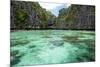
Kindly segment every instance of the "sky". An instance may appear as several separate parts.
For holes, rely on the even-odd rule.
[[[39,2],[39,3],[41,7],[47,9],[45,10],[49,11],[57,17],[59,14],[59,10],[63,8],[66,8],[72,4],[68,4],[67,5],[66,0],[20,0],[23,1],[28,1]],[[66,3],[61,4],[62,1],[63,2],[64,2]],[[46,2],[51,2],[49,3]],[[60,1],[61,1],[61,2],[60,2]]]
[[[66,4],[56,3],[47,3],[39,2],[39,3],[41,7],[47,9],[45,10],[49,11],[56,16],[58,16],[59,12],[59,10],[63,8],[68,8],[66,7],[70,6],[70,4]]]

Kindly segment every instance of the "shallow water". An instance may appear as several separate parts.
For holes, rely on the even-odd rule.
[[[78,31],[62,30],[32,30],[30,31],[21,31],[11,32],[11,65],[14,66],[30,65],[45,64],[51,64],[64,63],[83,62],[87,62],[94,61],[95,59],[95,35],[94,31]]]

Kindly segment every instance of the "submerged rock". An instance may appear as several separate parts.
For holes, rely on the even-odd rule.
[[[30,45],[29,48],[35,48],[37,46],[33,45]]]
[[[63,40],[53,40],[55,41],[50,41],[50,43],[54,46],[63,46],[64,42]]]
[[[14,65],[19,63],[20,62],[20,58],[25,55],[24,54],[24,53],[19,52],[21,51],[15,50],[13,51],[11,51],[11,58],[10,56],[11,62],[10,60],[11,65]]]

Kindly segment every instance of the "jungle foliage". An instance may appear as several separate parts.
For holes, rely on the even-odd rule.
[[[43,28],[48,29],[46,28],[55,29],[87,29],[85,30],[89,29],[94,30],[95,28],[95,8],[94,6],[84,5],[77,5],[73,4],[67,8],[62,8],[59,12],[59,13],[58,17],[54,16],[50,11],[46,11],[46,9],[42,8],[39,4],[38,2],[33,2],[17,1],[11,1],[11,29],[24,29],[28,28],[35,29],[41,29]]]

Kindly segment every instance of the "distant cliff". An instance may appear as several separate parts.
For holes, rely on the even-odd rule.
[[[66,24],[63,24],[64,29],[65,28],[72,29],[91,29],[92,30],[93,29],[94,31],[95,27],[95,6],[83,5],[76,5],[72,4],[69,8],[66,9],[66,8],[60,10],[59,17],[58,16],[59,20],[60,21],[61,21],[65,23]]]
[[[95,30],[95,8],[94,6],[84,5],[76,5],[72,4],[70,7],[61,9],[59,12],[59,16],[57,17],[54,16],[51,12],[47,11],[43,8],[36,2],[32,2],[18,1],[11,1],[11,29],[76,29],[91,30]]]

